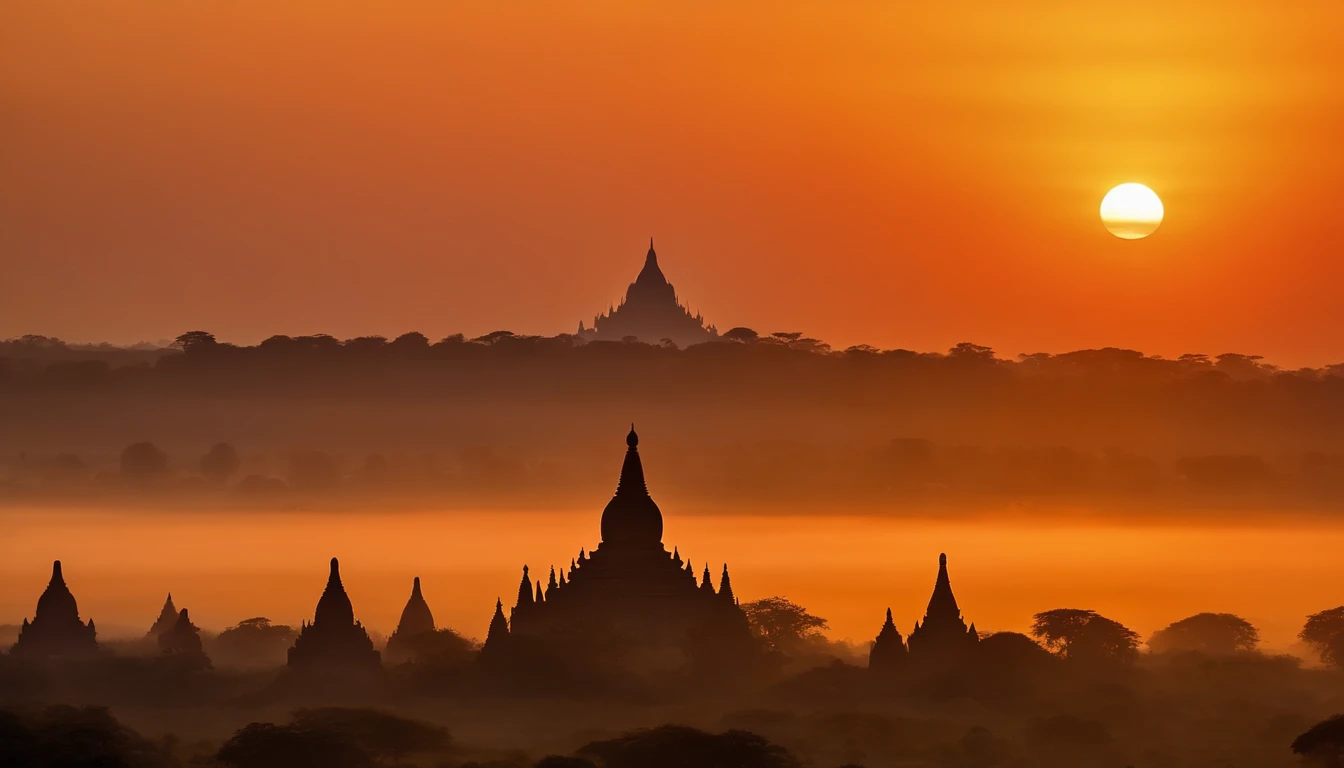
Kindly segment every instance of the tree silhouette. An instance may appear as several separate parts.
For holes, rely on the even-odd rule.
[[[107,766],[121,768],[168,768],[174,764],[163,750],[116,720],[105,707],[89,707],[55,706],[36,713],[24,713],[0,710],[0,764],[7,767]]]
[[[723,333],[721,337],[726,340],[741,343],[748,343],[756,341],[759,337],[758,332],[746,327],[735,327]]]
[[[614,739],[590,743],[578,750],[578,756],[596,761],[605,768],[684,768],[688,766],[699,768],[798,768],[802,765],[788,750],[752,733],[735,730],[716,735],[683,726],[667,725],[652,729],[636,731]]]
[[[221,746],[215,757],[220,764],[234,768],[293,768],[297,766],[321,766],[325,768],[372,768],[375,764],[372,756],[339,731],[317,730],[296,726],[254,722],[237,731]]]
[[[1298,637],[1316,650],[1323,662],[1344,668],[1344,605],[1309,616],[1302,630]]]
[[[446,729],[389,714],[375,709],[330,707],[297,710],[293,716],[293,725],[302,730],[340,734],[377,762],[387,758],[394,766],[406,757],[445,750],[451,742]]]
[[[1055,653],[1069,660],[1096,662],[1130,662],[1137,656],[1139,634],[1091,610],[1079,609],[1057,609],[1035,614],[1030,632]]]
[[[1313,764],[1325,768],[1341,768],[1344,764],[1344,715],[1336,715],[1313,726],[1294,740],[1291,745],[1292,751],[1308,760]]]
[[[1194,650],[1212,654],[1228,654],[1255,650],[1259,643],[1259,631],[1246,620],[1230,613],[1200,613],[1178,621],[1153,633],[1148,643],[1150,650],[1158,653],[1172,651]]]
[[[168,456],[151,442],[139,442],[127,446],[120,455],[120,470],[123,477],[132,480],[142,481],[166,474]]]
[[[283,664],[286,658],[286,652],[298,633],[289,625],[274,625],[266,617],[252,617],[227,628],[216,637],[214,643],[216,658],[225,657],[234,662],[248,665]]]
[[[802,606],[779,595],[742,604],[742,609],[746,614],[754,634],[761,639],[770,650],[785,651],[797,648],[809,640],[821,637],[823,631],[829,629],[827,620],[811,614]]]
[[[204,331],[197,330],[185,332],[177,337],[173,343],[185,353],[199,352],[215,346],[217,342],[214,335]]]
[[[209,450],[200,460],[200,469],[203,476],[222,485],[240,468],[241,462],[238,452],[235,447],[228,443],[221,442],[214,445]]]

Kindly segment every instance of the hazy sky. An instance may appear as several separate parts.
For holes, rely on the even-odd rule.
[[[650,234],[680,295],[721,329],[800,330],[832,341],[937,350],[970,339],[1008,353],[1121,344],[1155,353],[1254,351],[1287,365],[1344,361],[1338,297],[1344,280],[1339,181],[1344,174],[1344,4],[1334,0],[1287,3],[1184,0],[1099,4],[1062,0],[946,2],[527,2],[48,2],[16,0],[0,5],[0,337],[34,332],[76,340],[155,340],[197,327],[247,343],[275,333],[521,332],[564,333],[616,300],[638,270]],[[1163,197],[1169,218],[1151,239],[1126,243],[1106,234],[1096,215],[1103,192],[1123,180],[1148,183]]]

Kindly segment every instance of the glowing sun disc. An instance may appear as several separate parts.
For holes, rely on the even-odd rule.
[[[1115,236],[1124,239],[1141,239],[1153,233],[1160,225],[1164,217],[1164,207],[1157,194],[1145,185],[1131,182],[1118,185],[1105,194],[1100,206],[1100,216],[1105,227]]]

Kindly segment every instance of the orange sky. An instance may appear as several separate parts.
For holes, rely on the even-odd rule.
[[[1338,181],[1344,173],[1344,3],[1180,0],[1099,4],[1073,0],[884,2],[407,2],[286,1],[62,3],[14,1],[0,5],[0,337],[35,332],[76,340],[157,340],[194,327],[248,343],[274,333],[524,332],[563,333],[607,306],[635,275],[650,233],[680,294],[722,329],[800,330],[832,341],[939,350],[964,339],[993,345],[1004,354],[1118,344],[1161,353],[1255,351],[1287,366],[1344,361],[1337,295],[1344,276]],[[1169,217],[1152,239],[1125,243],[1104,233],[1096,211],[1107,188],[1133,179],[1161,194]]]

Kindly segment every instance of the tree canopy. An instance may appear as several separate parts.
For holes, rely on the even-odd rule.
[[[1173,651],[1200,651],[1212,654],[1229,654],[1256,650],[1260,640],[1258,631],[1249,621],[1230,613],[1210,613],[1206,612],[1187,617],[1153,633],[1148,643],[1150,650],[1157,653]]]
[[[1139,637],[1137,633],[1117,622],[1088,609],[1056,609],[1035,614],[1030,633],[1057,655],[1069,660],[1096,662],[1130,662],[1137,656]]]

